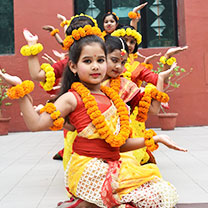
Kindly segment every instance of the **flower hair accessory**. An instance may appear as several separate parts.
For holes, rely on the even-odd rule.
[[[108,12],[108,14],[112,14],[115,15],[116,19],[119,20],[119,18],[116,14],[115,12]]]
[[[97,27],[96,26],[92,27],[91,25],[85,25],[83,28],[81,27],[77,29],[75,29],[72,31],[72,35],[67,36],[64,40],[63,43],[63,49],[65,50],[69,50],[69,49],[76,39],[76,41],[77,41],[86,36],[94,35],[98,36],[104,40],[101,30]]]
[[[128,28],[126,30],[123,28],[121,29],[116,30],[110,35],[120,37],[124,37],[125,35],[134,37],[136,40],[138,45],[139,44],[140,44],[142,40],[142,38],[141,34],[134,29]]]
[[[121,40],[122,47],[121,52],[121,56],[123,56],[128,52],[126,52],[124,43],[122,39],[123,38],[119,38],[120,42]]]
[[[17,84],[17,85],[12,87],[7,90],[7,96],[11,99],[18,99],[25,96],[27,94],[28,94],[33,91],[34,87],[34,83],[33,82],[29,80],[26,80],[21,83],[22,84]]]
[[[72,16],[70,20],[66,20],[61,23],[60,26],[63,27],[65,26],[63,25],[68,25],[69,26],[70,25],[72,20],[75,18],[82,16],[88,17],[88,18],[92,20],[94,24],[94,26],[98,27],[97,21],[92,17],[88,15],[82,13],[79,15]]]
[[[54,121],[53,122],[53,126],[49,128],[52,130],[55,131],[55,130],[59,130],[63,128],[64,120],[64,118],[60,117],[61,114],[59,110],[57,112],[55,105],[52,103],[47,103],[44,107],[40,109],[40,114],[44,113],[42,112],[47,112]]]

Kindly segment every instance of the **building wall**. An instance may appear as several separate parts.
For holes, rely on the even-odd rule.
[[[188,45],[190,49],[176,56],[178,64],[186,69],[193,68],[193,72],[187,77],[180,81],[180,88],[169,94],[170,98],[170,112],[178,112],[177,126],[187,126],[208,125],[207,113],[208,105],[208,49],[208,28],[207,26],[208,18],[207,14],[208,6],[203,0],[178,0],[179,38],[179,42],[180,46]],[[57,42],[45,31],[40,28],[44,25],[50,24],[58,28],[60,21],[56,18],[56,14],[59,13],[64,15],[68,18],[73,15],[73,0],[63,0],[55,1],[43,0],[45,1],[37,0],[32,1],[22,0],[20,1],[14,1],[14,20],[15,42],[15,54],[8,56],[6,55],[0,56],[0,60],[1,66],[6,68],[9,73],[20,76],[23,80],[30,79],[27,63],[27,58],[20,55],[19,51],[22,45],[26,44],[22,32],[24,27],[28,29],[34,34],[39,35],[39,42],[44,45],[44,51],[53,57],[52,51],[50,50],[55,49],[61,52],[61,49]],[[7,115],[12,117],[9,129],[10,132],[19,131],[28,131],[21,116],[18,101],[12,101],[12,106],[8,107],[6,113]],[[37,82],[35,82],[36,86],[34,92],[30,93],[34,99],[34,105],[45,102],[49,97],[39,86]],[[159,52],[165,52],[168,48],[156,48],[152,49],[142,49],[141,53],[145,55],[150,55]],[[150,116],[147,122],[147,127],[159,127],[157,116]],[[39,57],[42,63],[44,61],[41,57],[42,52]],[[60,35],[64,37],[62,32]]]
[[[37,34],[39,38],[39,42],[43,44],[44,48],[43,52],[39,56],[41,63],[45,62],[44,59],[40,59],[44,52],[54,57],[51,49],[55,49],[61,52],[62,50],[60,46],[50,34],[42,29],[42,26],[47,25],[52,25],[55,27],[60,29],[60,34],[64,39],[64,34],[62,29],[59,25],[61,21],[57,19],[56,14],[59,13],[69,18],[73,15],[73,0],[62,0],[56,1],[44,0],[35,0],[33,1],[23,0],[20,1],[14,1],[14,23],[15,45],[15,55],[0,55],[0,61],[1,67],[6,69],[7,72],[13,75],[18,75],[22,80],[31,79],[29,74],[27,61],[27,57],[23,57],[19,52],[21,47],[26,44],[26,42],[23,36],[23,29],[26,28],[34,34]],[[6,107],[6,112],[4,112],[5,116],[11,116],[9,131],[11,132],[22,131],[28,131],[20,114],[20,109],[17,100],[12,101],[12,106]],[[35,82],[35,90],[31,94],[34,100],[34,105],[45,102],[49,97],[39,86],[38,82]]]

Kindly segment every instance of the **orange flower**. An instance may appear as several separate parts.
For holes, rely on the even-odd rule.
[[[51,31],[50,35],[51,33],[51,36],[55,36],[56,33],[59,33],[59,30],[57,29],[53,29],[55,30]]]
[[[26,80],[27,81],[23,81],[22,83],[12,87],[7,90],[7,94],[10,99],[18,99],[25,96],[27,94],[28,94],[33,91],[34,87],[34,83],[32,81]]]
[[[132,11],[131,10],[128,14],[128,17],[131,19],[136,19],[137,17],[137,13]]]
[[[128,110],[125,106],[125,104],[121,99],[118,94],[116,94],[114,90],[108,87],[101,87],[101,89],[113,102],[117,109],[117,112],[119,116],[120,120],[120,131],[117,136],[113,134],[107,124],[104,117],[98,108],[97,103],[94,97],[89,93],[91,92],[80,83],[73,83],[72,85],[72,89],[74,89],[81,97],[85,105],[86,110],[87,108],[87,113],[90,117],[92,119],[92,123],[95,127],[101,138],[103,139],[113,147],[119,147],[123,144],[124,144],[129,135],[130,131],[129,122]],[[112,96],[113,98],[115,100],[112,100]],[[123,112],[121,114],[121,111],[125,111]],[[117,104],[114,103],[116,102]]]
[[[47,103],[44,108],[45,108],[45,111],[50,114],[54,112],[56,109],[55,105],[52,103]]]
[[[58,118],[61,114],[59,110],[57,111],[53,111],[55,112],[51,113],[51,118],[54,120]]]
[[[155,144],[153,137],[154,136],[157,134],[151,129],[146,131],[145,132],[144,137],[145,141],[145,145],[146,145],[148,150],[151,151],[157,150],[156,149],[160,146],[157,144]]]

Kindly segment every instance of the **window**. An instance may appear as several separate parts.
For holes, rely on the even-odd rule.
[[[0,0],[0,40],[0,54],[13,54],[14,52],[14,26],[13,7],[13,0]]]
[[[148,4],[145,8],[141,10],[141,19],[138,24],[138,30],[143,36],[141,47],[145,48],[150,47],[162,47],[177,46],[178,42],[177,33],[178,35],[177,26],[177,11],[176,0],[148,0]],[[115,12],[119,18],[120,25],[130,24],[130,20],[127,13],[140,4],[146,2],[146,0],[140,0],[140,2],[133,0],[107,0],[103,1],[95,0],[75,0],[74,2],[76,14],[83,13],[90,15],[97,19],[99,26],[103,29],[102,21],[102,17],[106,12],[111,11]]]

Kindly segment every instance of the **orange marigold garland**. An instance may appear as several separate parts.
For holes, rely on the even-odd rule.
[[[7,96],[11,99],[18,99],[25,96],[27,94],[28,94],[33,91],[34,87],[34,83],[33,82],[29,80],[26,80],[22,82],[22,83],[12,87],[7,90]]]
[[[72,89],[73,89],[80,95],[87,110],[87,113],[92,120],[92,122],[95,127],[97,131],[100,135],[102,139],[103,139],[113,147],[119,147],[125,143],[126,139],[128,139],[130,133],[129,120],[128,111],[123,101],[116,92],[112,89],[111,88],[102,86],[101,89],[113,102],[117,110],[120,120],[120,131],[118,135],[114,135],[112,131],[108,127],[104,117],[99,109],[96,101],[94,97],[90,93],[88,89],[84,87],[84,85],[78,82],[72,84]]]
[[[159,145],[157,144],[155,144],[153,137],[154,136],[157,134],[151,129],[150,130],[146,130],[144,134],[145,144],[148,150],[152,152],[157,149],[158,149]]]
[[[158,91],[154,85],[150,84],[148,84],[145,88],[145,90],[144,95],[139,103],[138,109],[138,113],[136,119],[137,120],[141,122],[145,122],[147,120],[147,116],[151,103],[152,98],[155,99],[160,102],[164,102],[165,103],[169,101],[169,97],[166,93]]]
[[[141,63],[141,65],[142,65],[146,68],[150,70],[154,69],[153,68],[153,65],[150,63],[151,64]]]
[[[53,121],[53,126],[49,128],[54,131],[59,130],[63,128],[64,120],[64,118],[60,117],[61,114],[59,110],[57,111],[56,112],[56,108],[54,104],[52,103],[48,103],[41,109],[40,110],[40,114],[44,112],[48,112],[46,113],[50,114],[51,118],[55,121]]]
[[[120,77],[119,75],[117,78],[111,78],[110,81],[110,88],[111,88],[117,92],[119,94],[121,82]]]
[[[65,50],[69,50],[69,49],[74,42],[75,39],[77,42],[80,38],[90,35],[96,35],[98,36],[104,40],[103,35],[101,31],[98,27],[94,26],[93,28],[91,25],[85,25],[84,28],[81,27],[76,30],[76,29],[72,31],[72,35],[67,36],[64,40],[63,43],[63,49]]]

